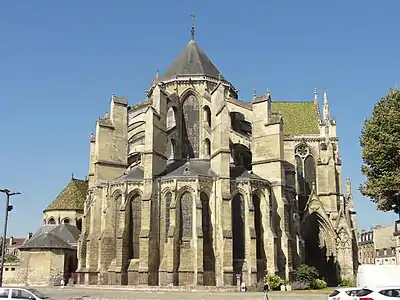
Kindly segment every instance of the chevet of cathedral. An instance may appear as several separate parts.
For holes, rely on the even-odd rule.
[[[350,179],[342,187],[342,168],[335,120],[330,114],[327,91],[323,91],[323,104],[320,108],[317,90],[307,101],[274,101],[269,91],[248,100],[240,99],[237,89],[222,74],[197,44],[192,27],[192,38],[165,73],[156,75],[144,101],[130,106],[127,98],[112,95],[109,112],[96,121],[96,130],[90,139],[90,162],[88,178],[88,192],[82,219],[82,230],[78,245],[77,282],[84,284],[185,286],[189,285],[222,286],[237,285],[237,280],[245,281],[247,286],[257,284],[267,274],[276,274],[288,280],[292,279],[295,269],[302,264],[316,266],[323,278],[333,285],[344,279],[352,279],[356,268],[356,213],[352,197]]]

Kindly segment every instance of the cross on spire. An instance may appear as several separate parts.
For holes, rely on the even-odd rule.
[[[191,36],[191,40],[194,41],[195,39],[195,23],[194,25],[195,18],[195,14],[193,11],[190,16],[191,16],[192,20]]]

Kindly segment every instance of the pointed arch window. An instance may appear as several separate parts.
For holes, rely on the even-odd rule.
[[[313,184],[316,183],[316,170],[315,159],[312,154],[309,147],[305,143],[301,143],[295,150],[296,173],[297,179],[297,191],[299,199],[299,203],[298,204],[300,211],[304,210],[307,200],[311,192]]]

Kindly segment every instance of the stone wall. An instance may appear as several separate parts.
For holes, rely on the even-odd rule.
[[[21,285],[48,285],[52,276],[56,276],[64,273],[64,250],[33,250],[29,251],[21,251],[20,263],[6,263],[4,269],[4,284]]]

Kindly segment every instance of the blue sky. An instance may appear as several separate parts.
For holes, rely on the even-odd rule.
[[[130,105],[145,99],[145,90],[149,87],[157,69],[163,72],[190,40],[191,12],[196,12],[196,40],[225,77],[239,89],[241,99],[251,99],[253,88],[262,94],[269,88],[274,100],[312,100],[313,88],[327,88],[332,114],[336,117],[344,177],[351,176],[359,219],[359,229],[380,223],[389,224],[397,217],[391,213],[377,213],[374,205],[360,195],[358,187],[361,181],[359,136],[363,120],[369,116],[376,101],[395,85],[400,85],[398,72],[400,47],[398,20],[399,0],[373,1],[316,1],[189,1],[185,0],[159,1],[2,1],[0,7],[0,186],[24,193],[11,199],[14,209],[10,215],[9,235],[23,236],[30,231],[36,231],[40,225],[42,211],[57,195],[68,182],[73,172],[79,179],[87,176],[90,132],[94,132],[96,119],[109,110],[110,95],[128,96]]]

